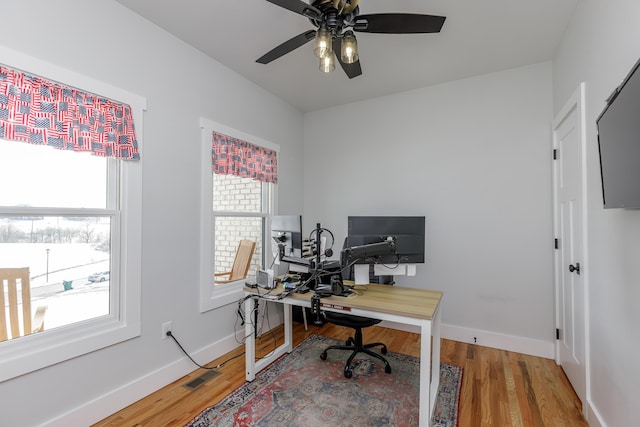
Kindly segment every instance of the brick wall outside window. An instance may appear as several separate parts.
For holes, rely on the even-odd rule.
[[[238,245],[239,241],[243,239],[248,239],[256,242],[256,246],[249,275],[255,274],[256,268],[260,267],[262,256],[262,217],[254,217],[222,216],[218,215],[215,220],[215,273],[230,271]],[[255,180],[229,175],[222,175],[214,174],[213,197],[214,210],[221,211],[260,213],[262,204],[262,183]]]

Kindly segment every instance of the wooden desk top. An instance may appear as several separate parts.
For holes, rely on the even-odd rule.
[[[443,295],[441,291],[419,289],[397,286],[373,284],[356,285],[354,293],[346,297],[334,296],[321,298],[321,303],[326,304],[332,304],[347,308],[357,308],[365,310],[372,310],[378,312],[429,320],[433,318]],[[309,301],[314,292],[302,293],[293,293],[287,298]],[[283,287],[280,285],[269,294],[278,295],[283,291]],[[244,288],[248,292],[256,292],[252,289]]]

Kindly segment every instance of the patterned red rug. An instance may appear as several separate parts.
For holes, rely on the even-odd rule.
[[[384,374],[384,366],[365,355],[356,357],[353,377],[347,380],[342,373],[348,352],[330,351],[325,362],[318,357],[325,348],[339,341],[312,334],[289,354],[282,357],[258,374],[253,382],[246,383],[217,404],[206,409],[191,421],[186,427],[304,426],[350,426],[418,426],[419,359],[409,356],[390,352],[385,355],[392,368],[392,374]],[[457,423],[459,396],[463,368],[441,364],[440,377],[440,386],[432,423],[432,427],[455,427]]]

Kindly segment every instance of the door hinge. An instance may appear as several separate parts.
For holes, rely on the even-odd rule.
[[[559,249],[559,239],[555,238],[554,241],[554,247],[555,249]]]
[[[559,340],[560,338],[560,329],[558,328],[556,328],[556,340]]]
[[[557,149],[553,149],[553,160],[557,160],[558,156],[558,151]]]

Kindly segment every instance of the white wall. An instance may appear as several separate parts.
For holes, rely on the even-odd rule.
[[[144,119],[144,144],[142,148],[143,184],[142,336],[136,339],[5,382],[0,384],[0,426],[32,426],[58,419],[58,425],[86,426],[195,369],[171,340],[160,340],[161,322],[172,320],[174,333],[191,352],[204,351],[209,359],[230,350],[222,342],[238,345],[232,337],[236,307],[229,306],[203,314],[199,312],[198,296],[199,248],[199,190],[200,116],[281,145],[282,154],[279,159],[280,175],[279,210],[287,212],[302,212],[302,206],[302,114],[282,101],[132,13],[114,1],[58,0],[13,0],[1,2],[0,45],[143,96],[149,103]]]
[[[585,268],[589,268],[590,280],[590,342],[588,379],[590,383],[588,401],[591,425],[626,426],[637,425],[640,405],[640,366],[637,362],[637,356],[640,352],[640,343],[637,338],[640,325],[640,263],[640,210],[603,210],[595,120],[605,106],[605,100],[616,86],[620,84],[640,56],[640,3],[636,0],[582,0],[579,4],[554,62],[554,111],[558,111],[581,82],[586,82],[588,221],[588,244],[589,258]]]
[[[224,352],[214,344],[227,340],[233,329],[233,306],[202,314],[198,310],[198,119],[202,116],[281,145],[279,207],[280,213],[304,213],[306,231],[319,221],[335,233],[339,246],[346,233],[347,214],[410,214],[427,216],[427,259],[415,278],[398,278],[401,285],[443,289],[443,319],[462,340],[477,334],[481,340],[505,334],[502,343],[520,345],[529,340],[535,350],[552,347],[553,321],[550,130],[551,119],[582,80],[587,83],[589,222],[589,267],[591,281],[590,396],[591,423],[613,426],[635,425],[640,399],[640,369],[634,360],[640,349],[637,337],[640,294],[640,211],[602,210],[594,121],[606,98],[640,55],[640,3],[635,0],[581,0],[553,65],[553,95],[551,64],[544,63],[302,115],[288,105],[113,2],[9,0],[1,5],[0,44],[146,97],[149,110],[145,113],[143,227],[142,337],[0,384],[1,406],[0,425],[35,425],[58,419],[60,425],[87,425],[193,369],[170,340],[161,341],[158,332],[163,321],[172,320],[175,334],[193,351]],[[30,396],[22,402],[10,396]]]
[[[419,265],[416,277],[396,277],[398,284],[444,290],[443,322],[449,325],[445,334],[467,342],[479,335],[478,344],[504,346],[516,349],[532,346],[531,352],[553,357],[553,312],[551,169],[552,76],[550,63],[543,63],[305,114],[305,171],[304,211],[305,229],[311,230],[317,221],[332,230],[340,248],[346,235],[347,215],[426,215],[426,264]]]

